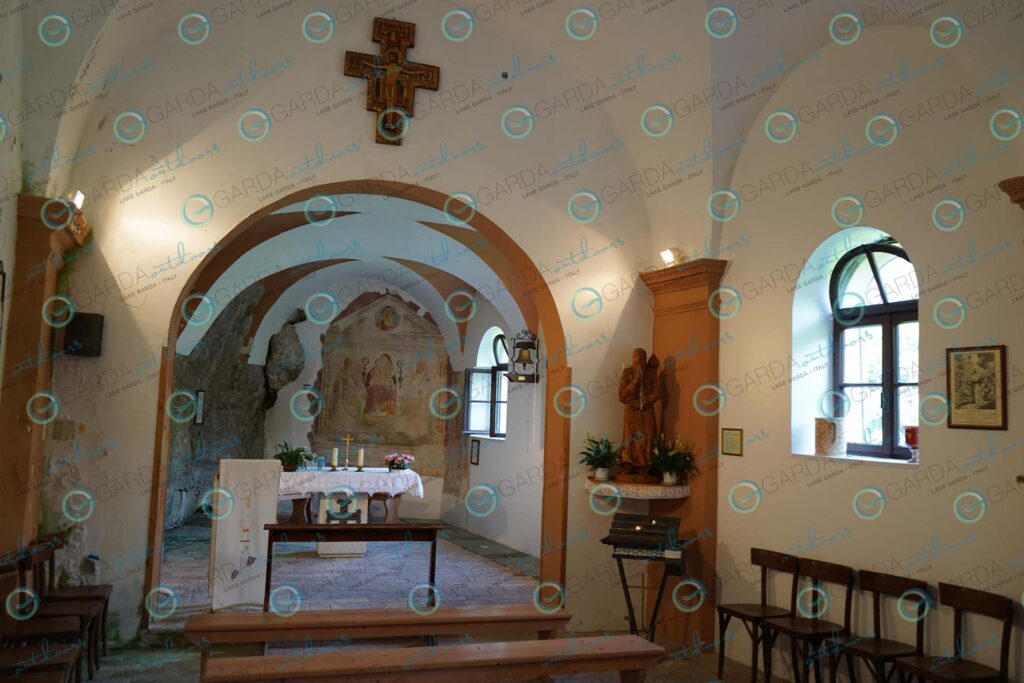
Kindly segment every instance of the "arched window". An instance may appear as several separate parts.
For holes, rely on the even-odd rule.
[[[829,292],[833,317],[832,362],[835,415],[846,417],[847,453],[908,459],[911,455],[905,441],[904,426],[918,424],[918,280],[907,254],[897,242],[887,239],[853,248],[840,257],[832,273]]]
[[[505,373],[508,369],[508,349],[506,335],[497,327],[492,327],[485,332],[478,348],[476,367],[467,371],[467,386],[466,390],[467,402],[465,433],[501,438],[505,437],[506,433],[508,393],[508,380]]]

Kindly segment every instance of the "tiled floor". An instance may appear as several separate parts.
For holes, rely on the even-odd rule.
[[[274,573],[275,585],[285,581],[299,590],[302,596],[302,609],[354,609],[376,607],[402,607],[408,604],[409,594],[418,583],[427,582],[429,575],[429,545],[422,543],[368,543],[366,555],[360,558],[318,558],[313,542],[275,545]],[[538,569],[536,559],[460,529],[446,525],[438,544],[436,581],[442,604],[447,606],[522,603],[531,603]],[[206,520],[170,530],[167,535],[161,582],[178,591],[181,605],[174,616],[153,626],[158,632],[180,631],[188,615],[208,611],[211,603],[208,587],[210,526]]]
[[[112,652],[103,661],[103,667],[96,675],[93,683],[189,683],[199,680],[199,656],[193,652],[167,651],[157,650],[125,650]],[[690,658],[664,663],[650,670],[646,679],[647,683],[743,683],[750,680],[750,669],[746,665],[727,660],[724,679],[716,678],[717,659],[715,653],[703,653]],[[617,683],[619,677],[613,673],[553,677],[559,683]]]
[[[350,609],[364,607],[405,607],[409,592],[416,583],[427,580],[429,552],[424,543],[370,543],[365,558],[319,559],[312,544],[283,544],[281,559],[275,558],[274,574],[303,591],[303,609]],[[207,586],[208,570],[209,526],[196,522],[168,533],[162,581],[178,590],[182,600],[178,614],[151,631],[144,640],[153,646],[146,649],[113,650],[103,661],[94,683],[184,683],[199,680],[199,655],[180,635],[187,614],[208,611],[210,602]],[[438,547],[437,577],[443,605],[501,604],[530,602],[536,582],[536,560],[454,527],[447,527]],[[717,683],[715,653],[703,652],[675,657],[648,672],[647,683]],[[619,680],[615,673],[553,677],[559,683],[612,683]],[[729,661],[723,681],[739,683],[749,680],[750,668]],[[354,643],[347,648],[381,648],[422,645],[421,641]],[[257,654],[253,648],[240,647],[231,654]],[[302,649],[271,649],[272,653],[296,652]]]

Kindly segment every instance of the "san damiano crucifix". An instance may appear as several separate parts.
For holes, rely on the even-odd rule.
[[[415,23],[379,18],[373,20],[372,41],[380,44],[380,55],[346,51],[344,58],[344,72],[345,76],[366,78],[368,82],[367,95],[367,110],[377,113],[376,142],[380,144],[400,145],[407,131],[414,104],[415,88],[421,88],[437,91],[439,87],[440,68],[408,61],[406,51],[415,45]]]

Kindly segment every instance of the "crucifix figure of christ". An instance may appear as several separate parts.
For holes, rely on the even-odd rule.
[[[349,455],[350,445],[353,440],[352,434],[346,434],[343,439],[345,443],[345,462],[343,470],[348,472],[349,459]]]
[[[344,57],[344,75],[352,77],[358,77],[368,79],[366,110],[377,113],[376,142],[380,144],[401,145],[413,112],[415,89],[420,88],[436,91],[439,87],[440,68],[408,61],[406,53],[415,43],[415,24],[382,18],[373,18],[372,40],[381,46],[379,55],[347,51]]]

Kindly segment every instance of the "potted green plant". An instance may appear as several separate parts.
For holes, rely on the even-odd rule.
[[[578,454],[584,456],[579,462],[594,470],[596,481],[607,481],[609,477],[609,469],[618,462],[618,449],[608,438],[595,439],[588,434],[585,441],[585,449]]]
[[[311,456],[303,446],[292,446],[289,442],[285,441],[276,445],[278,451],[273,457],[282,463],[282,470],[286,472],[294,472],[302,465],[311,460]]]
[[[665,439],[664,435],[657,435],[653,441],[650,462],[651,467],[662,474],[663,483],[667,485],[674,485],[679,483],[680,479],[685,480],[689,474],[696,471],[694,456],[691,445],[679,437],[670,442]]]

